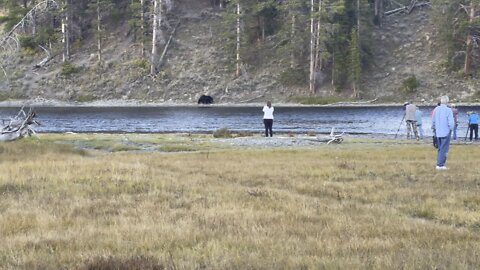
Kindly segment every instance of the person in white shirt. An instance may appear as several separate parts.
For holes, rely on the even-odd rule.
[[[273,123],[273,118],[274,107],[272,106],[270,101],[267,101],[267,105],[263,107],[264,116],[263,119],[265,127],[265,137],[268,137],[269,133],[271,138],[273,135],[272,129]]]

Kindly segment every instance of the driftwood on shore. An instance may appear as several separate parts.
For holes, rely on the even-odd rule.
[[[363,101],[351,102],[353,101],[347,102],[338,102],[330,104],[327,105],[340,106],[338,105],[344,106],[355,105],[370,104],[377,101],[378,99],[379,98],[375,98],[375,99]]]
[[[25,113],[23,106],[15,117],[9,120],[8,124],[2,123],[2,127],[0,131],[0,141],[11,141],[36,134],[35,130],[31,126],[35,124],[38,125],[40,124],[35,120],[36,115],[32,108],[29,109],[28,113]]]
[[[321,142],[325,142],[328,144],[334,143],[336,144],[341,144],[339,143],[343,142],[343,138],[344,132],[343,132],[340,134],[335,134],[335,128],[333,127],[329,136],[318,136],[317,134],[317,140]]]

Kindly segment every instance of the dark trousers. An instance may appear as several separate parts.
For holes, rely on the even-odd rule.
[[[470,131],[470,141],[472,140],[473,136],[473,132],[475,132],[475,140],[478,140],[478,124],[471,124],[469,125]]]
[[[269,132],[270,133],[270,137],[274,136],[273,135],[272,127],[273,125],[273,119],[263,119],[265,127],[265,137],[268,137]]]

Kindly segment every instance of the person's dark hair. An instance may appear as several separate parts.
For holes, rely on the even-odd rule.
[[[271,105],[271,102],[269,101],[267,101],[267,105],[270,109]]]

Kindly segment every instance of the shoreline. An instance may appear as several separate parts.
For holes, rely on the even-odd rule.
[[[264,105],[264,103],[220,103],[208,105],[204,105],[195,103],[154,102],[150,102],[137,100],[101,100],[89,102],[74,102],[55,100],[40,99],[27,100],[14,100],[0,101],[0,108],[23,107],[101,107],[174,107],[247,107],[260,107]],[[375,103],[363,102],[338,102],[330,104],[310,104],[288,103],[280,103],[272,104],[276,107],[310,107],[333,108],[360,107],[402,107],[404,103]],[[467,107],[474,106],[480,106],[480,103],[461,103],[454,103],[458,106],[463,106]],[[420,107],[429,107],[436,106],[436,103],[414,103]]]

